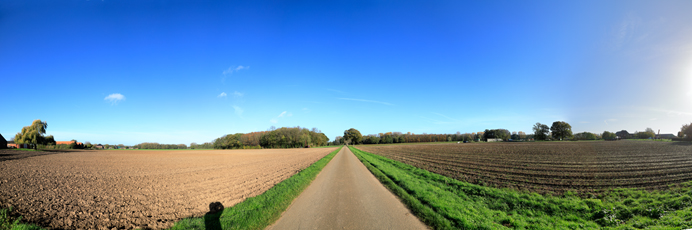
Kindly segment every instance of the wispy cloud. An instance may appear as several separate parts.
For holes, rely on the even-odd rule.
[[[612,122],[619,121],[616,119],[611,119],[613,118],[605,120],[604,119],[604,123],[607,125],[609,125],[608,121]]]
[[[633,13],[628,13],[621,22],[616,28],[614,32],[614,39],[613,43],[614,49],[619,49],[625,45],[633,36],[637,28],[641,23],[641,19]]]
[[[292,113],[290,112],[284,111],[281,113],[275,118],[270,119],[270,122],[276,124],[274,123],[278,123],[279,119],[280,118],[284,117],[288,117],[292,116]]]
[[[237,72],[241,70],[246,70],[250,68],[250,66],[244,66],[241,65],[237,66],[232,66],[222,72],[223,76],[222,78],[222,82],[224,82],[227,77],[231,75],[235,72]]]
[[[241,70],[245,70],[251,68],[248,66],[244,66],[240,65],[238,66],[232,66],[225,70],[223,72],[224,75],[228,75]]]
[[[235,114],[241,118],[243,118],[242,115],[244,111],[241,107],[233,105],[232,108],[233,106]]]
[[[444,117],[445,118],[455,122],[459,122],[459,120],[451,118],[445,115],[438,113],[432,112],[432,114],[433,114]]]
[[[112,105],[115,104],[116,104],[121,101],[125,100],[125,96],[119,93],[113,93],[115,94],[111,94],[104,98],[104,100],[109,101]]]
[[[234,91],[233,96],[236,97],[240,97],[244,96],[244,93],[238,92],[239,91]]]
[[[393,106],[393,104],[386,102],[377,101],[371,100],[360,99],[348,98],[338,98],[336,99],[342,100],[357,101],[362,102],[375,103],[382,104],[386,105]]]
[[[224,92],[223,92],[217,96],[218,98],[225,97],[228,95]]]

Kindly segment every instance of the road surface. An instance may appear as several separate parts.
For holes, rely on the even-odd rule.
[[[331,161],[316,178],[282,215],[279,220],[267,229],[277,230],[284,229],[413,229],[428,229],[425,225],[419,220],[400,202],[398,198],[383,186],[367,169],[348,148],[344,147]]]

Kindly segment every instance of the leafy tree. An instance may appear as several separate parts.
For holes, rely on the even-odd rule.
[[[655,133],[651,132],[639,132],[634,135],[639,139],[644,139],[655,138]]]
[[[546,140],[548,136],[548,134],[550,130],[548,126],[537,122],[533,127],[534,135],[535,139],[538,140]]]
[[[562,140],[565,138],[571,137],[572,136],[571,125],[570,126],[567,122],[561,121],[554,121],[550,129],[551,133],[552,131],[552,136],[557,139]]]
[[[688,124],[684,124],[681,128],[681,130],[678,135],[681,139],[682,138],[692,139],[692,123]]]
[[[344,131],[344,136],[342,137],[353,144],[357,144],[361,142],[362,138],[362,134],[356,129],[352,128],[349,129]]]
[[[574,138],[578,140],[596,140],[597,138],[596,134],[595,134],[588,132],[581,132],[583,133],[578,133],[574,135]]]
[[[506,129],[492,129],[490,130],[486,129],[484,133],[483,131],[483,140],[487,141],[487,139],[489,139],[498,138],[506,141],[507,140],[510,138],[511,138],[511,133]]]
[[[647,127],[645,130],[645,132],[655,133],[654,134],[654,136],[656,132],[651,128]]]
[[[519,139],[526,139],[527,136],[525,132],[521,131],[519,131],[518,134]]]
[[[16,134],[14,138],[14,141],[19,144],[27,143],[28,144],[34,144],[35,147],[39,144],[46,144],[49,142],[56,143],[51,135],[48,140],[42,135],[46,133],[47,123],[38,119],[34,120],[30,126],[26,126],[22,128],[21,132]]]
[[[602,135],[602,138],[605,140],[613,140],[617,139],[617,135],[614,133],[608,131],[604,131]]]

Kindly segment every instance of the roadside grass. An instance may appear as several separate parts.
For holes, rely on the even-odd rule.
[[[402,200],[405,205],[422,221],[434,229],[622,229],[683,229],[692,228],[692,182],[675,185],[664,191],[647,191],[632,189],[615,189],[592,199],[579,197],[575,194],[568,192],[561,196],[542,195],[520,191],[487,187],[460,181],[421,169],[349,146],[350,149],[381,182]]]
[[[44,229],[36,225],[30,224],[24,224],[20,222],[22,218],[21,216],[17,217],[16,218],[11,216],[12,211],[12,207],[10,207],[6,209],[0,209],[0,230],[39,230]]]
[[[341,149],[343,146],[340,147],[295,175],[277,184],[273,187],[262,194],[248,199],[229,208],[225,208],[221,214],[207,214],[203,217],[189,218],[184,219],[177,222],[169,229],[263,229],[276,221],[292,202],[316,177],[319,173]]]
[[[40,150],[31,149],[19,148],[9,148],[4,150],[17,151],[42,151]]]

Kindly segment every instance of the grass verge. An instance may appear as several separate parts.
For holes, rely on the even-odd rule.
[[[464,182],[440,175],[348,146],[351,150],[379,180],[402,200],[412,212],[433,229],[615,229],[683,229],[692,228],[692,182],[671,186],[669,190],[650,192],[632,189],[616,189],[593,199],[580,198],[571,193],[560,196],[543,195],[513,190],[487,187]]]
[[[32,149],[18,148],[9,148],[11,149],[6,149],[4,150],[17,151],[41,151],[39,150]]]
[[[20,216],[16,218],[11,216],[12,208],[13,207],[10,207],[6,209],[0,209],[0,230],[39,230],[44,229],[40,227],[32,224],[23,224],[19,221],[21,221],[22,217]]]
[[[203,217],[191,218],[187,218],[176,222],[171,229],[263,229],[276,221],[292,202],[316,177],[319,173],[339,151],[344,146],[342,146],[293,176],[277,184],[273,187],[262,194],[248,199],[231,207],[225,209],[221,212],[216,214],[208,214]]]

